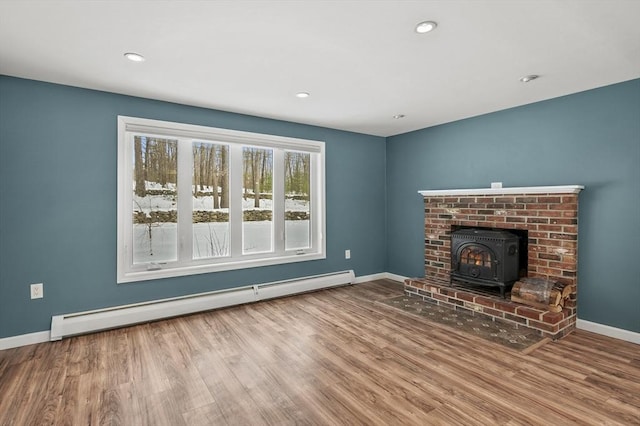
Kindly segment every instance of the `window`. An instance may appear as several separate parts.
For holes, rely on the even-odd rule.
[[[144,119],[118,116],[118,283],[319,259],[325,258],[324,163],[324,142],[313,141]]]
[[[464,264],[477,265],[479,266],[492,267],[491,254],[487,250],[477,246],[470,246],[463,249],[460,256],[460,262]]]

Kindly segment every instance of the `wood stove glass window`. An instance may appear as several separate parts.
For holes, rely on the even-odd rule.
[[[491,254],[487,251],[482,249],[476,246],[470,246],[463,249],[460,256],[460,263],[487,267],[491,267],[491,261],[492,263]]]

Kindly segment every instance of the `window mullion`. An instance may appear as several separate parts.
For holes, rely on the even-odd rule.
[[[133,203],[133,192],[131,189],[131,182],[133,182],[133,167],[128,167],[123,170],[122,177],[119,170],[119,178],[124,179],[120,185],[122,196],[118,198],[122,200],[122,206],[119,206],[119,215],[123,215],[122,223],[124,224],[122,238],[122,248],[124,255],[124,261],[126,268],[133,268],[133,226],[132,215],[130,214]],[[126,148],[122,152],[122,159],[124,165],[133,164],[133,158],[134,134],[126,133]]]
[[[193,241],[192,218],[192,208],[193,202],[192,198],[193,168],[192,139],[179,139],[178,144],[178,172],[177,187],[178,247],[178,263],[189,262],[192,260]]]
[[[280,254],[285,253],[285,192],[284,161],[284,150],[280,149],[273,149],[273,192],[272,196],[273,206],[274,240],[274,249],[275,253]]]
[[[325,252],[326,248],[325,227],[324,209],[325,203],[324,169],[325,171],[324,160],[324,150],[322,149],[321,155],[312,155],[310,163],[310,174],[311,200],[310,198],[311,226],[312,231],[311,238],[311,247],[315,250]]]
[[[243,230],[243,224],[242,220],[243,216],[242,202],[243,172],[243,155],[242,146],[237,144],[229,144],[229,215],[230,237],[230,253],[232,258],[238,258],[242,256]]]

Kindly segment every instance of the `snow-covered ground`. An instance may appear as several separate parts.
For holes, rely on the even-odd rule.
[[[177,260],[177,223],[163,223],[151,225],[151,240],[149,236],[149,226],[142,224],[134,225],[134,247],[133,260],[135,264],[154,262],[164,262]],[[193,255],[194,259],[206,258],[229,255],[229,228],[228,223],[199,223],[193,225]],[[268,221],[243,222],[243,253],[249,254],[272,251],[273,223]],[[291,250],[308,247],[310,243],[310,228],[309,220],[300,220],[296,221],[285,221],[286,249]]]
[[[153,223],[151,224],[133,224],[134,248],[133,258],[134,264],[173,261],[177,260],[177,223]],[[225,223],[193,223],[193,259],[228,256],[230,247],[229,224]],[[266,252],[273,250],[272,244],[273,222],[267,221],[243,222],[243,252],[247,254]],[[310,247],[310,220],[298,220],[296,221],[285,221],[286,250],[292,250]],[[148,214],[153,211],[169,211],[177,209],[176,197],[172,195],[150,195],[139,197],[133,194],[133,212],[140,211]],[[213,196],[192,197],[193,210],[228,212],[228,208],[213,209]],[[285,198],[285,210],[310,212],[308,201]],[[164,187],[157,183],[147,182],[145,187],[149,190],[175,190],[175,184],[168,184]],[[269,199],[260,199],[260,210],[272,210],[273,202]],[[254,210],[254,198],[243,199],[243,210]],[[204,187],[203,192],[213,191],[211,187]]]

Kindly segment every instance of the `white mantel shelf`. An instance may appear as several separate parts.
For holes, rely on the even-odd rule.
[[[418,191],[423,197],[432,196],[450,196],[473,195],[497,195],[520,194],[550,194],[555,193],[576,194],[585,188],[581,185],[562,185],[560,186],[544,186],[522,187],[483,188],[467,189],[424,190]]]

